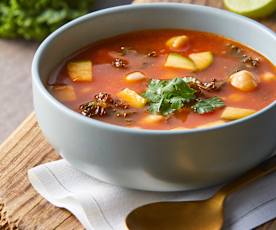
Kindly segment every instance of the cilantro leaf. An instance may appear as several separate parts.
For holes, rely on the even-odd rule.
[[[197,97],[195,96],[196,90],[190,88],[183,78],[175,78],[170,80],[156,80],[154,79],[150,81],[147,89],[145,93],[144,92],[144,97],[148,100],[149,106],[149,111],[152,113],[156,113],[161,114],[166,116],[182,108]]]
[[[191,107],[193,111],[199,114],[203,114],[214,111],[214,110],[218,108],[223,107],[225,106],[224,102],[218,97],[216,96],[211,98],[205,99],[201,99]]]

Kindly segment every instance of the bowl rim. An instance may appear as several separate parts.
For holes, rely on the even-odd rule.
[[[223,129],[227,127],[242,124],[261,115],[276,106],[276,99],[271,103],[262,109],[251,115],[234,121],[227,122],[221,125],[211,127],[195,128],[184,130],[157,130],[134,128],[116,125],[90,118],[84,116],[69,108],[51,95],[44,85],[40,77],[39,70],[39,63],[44,52],[52,41],[58,36],[68,29],[77,26],[86,21],[98,16],[132,10],[140,10],[152,8],[156,9],[158,8],[177,9],[181,8],[190,10],[194,10],[214,14],[221,15],[222,17],[235,18],[241,21],[244,21],[254,26],[259,28],[262,32],[266,32],[276,40],[276,34],[271,30],[262,24],[244,16],[239,15],[225,10],[206,6],[181,3],[166,3],[162,3],[140,4],[134,4],[118,6],[100,10],[84,15],[65,24],[49,35],[40,45],[35,53],[32,63],[31,73],[32,71],[32,88],[37,87],[38,91],[46,98],[48,102],[55,106],[57,109],[73,119],[76,119],[80,122],[85,123],[88,125],[96,126],[100,128],[116,132],[120,132],[141,135],[164,135],[185,134],[189,134],[205,132]]]

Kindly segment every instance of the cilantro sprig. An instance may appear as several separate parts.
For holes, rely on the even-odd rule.
[[[224,106],[224,102],[220,98],[216,97],[211,98],[207,99],[202,99],[198,98],[198,90],[189,86],[189,78],[175,78],[170,80],[159,80],[153,79],[149,82],[148,87],[146,91],[143,96],[147,99],[149,107],[148,108],[149,112],[155,114],[159,114],[167,116],[186,107],[190,108],[195,112],[201,114],[211,112],[216,109]]]
[[[184,105],[196,98],[195,93],[197,91],[189,87],[185,81],[181,78],[175,78],[171,80],[156,80],[154,79],[150,81],[147,91],[144,94],[144,96],[147,100],[149,104],[149,112],[154,113],[158,113],[166,116],[184,107]]]
[[[197,102],[191,107],[193,111],[200,114],[204,114],[210,112],[211,112],[218,108],[223,107],[225,106],[224,102],[218,97],[216,96],[211,98],[205,99],[201,99]]]

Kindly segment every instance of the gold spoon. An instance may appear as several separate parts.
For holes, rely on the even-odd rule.
[[[276,171],[276,155],[260,165],[246,173],[241,177],[229,184],[223,187],[214,195],[210,198],[205,200],[197,201],[169,202],[159,202],[145,205],[137,208],[128,214],[126,220],[126,224],[129,230],[218,230],[222,228],[223,224],[224,201],[228,195],[242,187],[243,187],[254,181],[275,171]]]

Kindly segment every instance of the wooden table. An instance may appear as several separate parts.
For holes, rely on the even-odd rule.
[[[39,195],[36,192],[31,186],[27,179],[26,174],[28,169],[40,164],[58,159],[59,157],[52,148],[46,141],[42,135],[35,118],[34,114],[31,114],[15,131],[0,147],[0,229],[27,229],[51,230],[53,229],[78,230],[83,228],[73,215],[66,210],[54,207]],[[207,5],[222,8],[222,2],[218,0],[180,0],[172,1],[170,2],[182,2]],[[261,21],[264,24],[276,31],[276,15]],[[258,230],[271,230],[276,229],[276,219],[258,228]],[[135,3],[150,2],[158,2],[153,0],[136,0]]]

